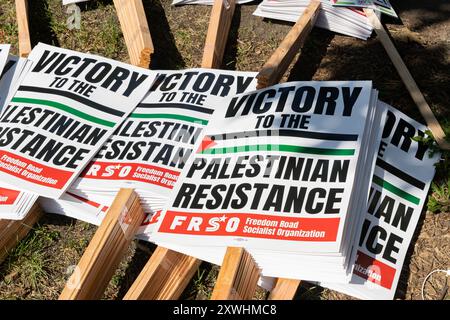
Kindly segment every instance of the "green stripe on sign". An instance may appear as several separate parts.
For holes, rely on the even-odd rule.
[[[230,147],[218,148],[212,148],[204,150],[200,153],[205,154],[218,154],[235,153],[253,151],[277,151],[286,152],[301,153],[322,155],[337,156],[347,156],[354,155],[355,149],[333,149],[319,148],[298,146],[288,145],[284,145],[266,144],[264,145],[250,145]]]
[[[203,119],[192,117],[180,115],[170,114],[145,114],[133,113],[129,116],[132,118],[162,118],[179,120],[194,123],[198,123],[203,125],[207,125],[208,121]]]
[[[92,116],[81,111],[75,109],[64,104],[52,101],[39,99],[27,98],[14,97],[11,102],[24,103],[28,103],[47,106],[55,108],[66,112],[74,115],[85,120],[109,127],[114,127],[116,123],[102,119]]]
[[[419,204],[420,200],[420,199],[406,192],[386,181],[379,177],[375,175],[373,177],[373,182],[383,188],[391,192],[404,199],[417,205]]]

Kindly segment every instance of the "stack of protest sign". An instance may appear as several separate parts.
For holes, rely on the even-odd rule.
[[[260,108],[252,108],[261,95],[248,95],[240,105],[243,112],[237,112],[238,100],[230,105],[220,124],[207,131],[208,140],[215,142],[200,152],[181,178],[167,209],[162,215],[152,239],[159,244],[219,265],[228,245],[243,246],[250,252],[262,269],[262,275],[312,280],[323,286],[363,299],[393,299],[407,251],[427,197],[427,193],[435,171],[434,165],[439,159],[439,153],[430,153],[429,146],[414,137],[427,137],[426,128],[388,105],[378,101],[369,144],[372,151],[368,153],[363,170],[355,169],[356,174],[371,182],[370,192],[360,195],[358,202],[346,212],[355,222],[351,227],[345,227],[341,243],[348,242],[344,257],[334,254],[330,248],[322,249],[323,244],[337,243],[340,232],[332,233],[328,219],[342,216],[329,214],[335,209],[344,207],[329,205],[326,191],[319,195],[320,186],[323,182],[330,193],[335,181],[316,180],[313,185],[318,199],[323,199],[322,210],[311,215],[309,211],[320,208],[308,196],[308,173],[302,170],[310,169],[309,177],[321,173],[339,179],[337,171],[333,174],[333,166],[324,171],[315,166],[309,155],[302,161],[289,160],[293,152],[312,152],[323,157],[324,141],[308,150],[304,144],[309,138],[305,131],[318,137],[318,126],[327,126],[337,130],[341,124],[329,121],[302,120],[283,113],[271,120],[264,113],[264,109],[276,106],[274,110],[282,111],[288,96],[277,99],[266,91],[266,96],[272,102],[259,101]],[[285,127],[290,122],[300,129],[302,123],[312,129],[294,133],[302,144],[289,145],[286,138],[289,134]],[[237,128],[242,130],[249,127],[248,123],[265,130],[237,131],[232,123],[226,123],[226,117],[235,117]],[[353,196],[366,187],[361,183],[351,190]],[[325,236],[331,232],[335,237],[320,242],[320,233]],[[271,184],[269,181],[287,177],[286,181]],[[341,132],[340,148],[349,146],[343,141]],[[264,166],[264,154],[272,156]],[[301,169],[294,181],[295,167]],[[277,132],[273,131],[274,123],[279,123]],[[217,134],[220,127],[230,129]],[[251,122],[247,116],[256,111]],[[285,214],[292,207],[295,214]],[[344,195],[337,201],[343,204]],[[251,183],[256,176],[258,183]],[[267,128],[273,128],[269,136]],[[297,240],[297,246],[289,246]],[[286,105],[295,105],[293,100]],[[226,143],[230,139],[237,143]],[[335,156],[343,153],[335,151]],[[267,139],[261,144],[263,136]],[[342,194],[346,193],[344,184]]]
[[[10,45],[8,44],[0,44],[0,74],[1,74],[8,58],[10,47]]]
[[[336,7],[328,0],[321,0],[321,8],[315,24],[318,27],[365,40],[370,37],[373,29],[368,19],[363,11],[358,8],[346,8]],[[308,0],[264,0],[258,6],[253,14],[261,17],[287,21],[296,22],[311,2]]]
[[[4,105],[8,100],[20,81],[20,77],[24,75],[31,65],[28,60],[10,55],[9,54],[10,45],[0,45],[0,115],[3,110]],[[0,187],[0,219],[21,220],[29,211],[38,197],[38,195],[16,190],[8,184],[8,180],[3,180],[2,184]]]
[[[62,4],[64,5],[68,5],[70,4],[84,2],[89,1],[87,0],[62,0]]]
[[[429,146],[420,140],[428,135],[426,128],[395,109],[379,101],[370,81],[289,82],[255,91],[255,73],[204,69],[191,69],[175,71],[151,71],[96,56],[38,44],[27,59],[9,56],[9,46],[0,45],[0,128],[0,219],[22,219],[40,195],[40,203],[46,212],[62,214],[99,225],[120,188],[133,188],[138,194],[147,217],[138,233],[139,237],[180,252],[220,265],[228,246],[245,247],[256,261],[264,276],[306,280],[364,299],[390,299],[394,296],[403,263],[431,183],[438,154],[429,155]]]
[[[371,170],[379,133],[371,128],[381,119],[376,114],[377,93],[372,89],[371,82],[294,82],[275,86],[234,97],[228,106],[214,115],[214,125],[208,127],[203,146],[183,173],[158,224],[158,232],[150,238],[159,244],[216,263],[220,263],[228,246],[243,246],[250,251],[266,276],[297,278],[310,280],[323,279],[325,269],[331,272],[327,279],[342,280],[345,276],[359,215],[366,202],[369,181],[366,177]],[[311,267],[298,273],[298,259]],[[324,263],[328,258],[339,263]],[[340,266],[341,272],[333,271]]]
[[[365,8],[372,9],[381,13],[394,17],[398,17],[395,11],[392,6],[388,0],[331,0],[333,6],[348,7],[361,8]]]
[[[320,285],[363,299],[393,299],[407,252],[423,208],[426,203],[428,190],[435,172],[434,164],[439,160],[439,153],[432,153],[427,146],[413,137],[426,137],[427,128],[390,106],[380,102],[378,107],[387,112],[387,119],[384,126],[382,139],[376,160],[376,165],[372,178],[367,210],[363,218],[354,246],[351,259],[351,266],[352,270],[347,282],[340,284],[336,283],[320,282]]]
[[[172,5],[186,5],[190,4],[207,5],[212,5],[214,4],[214,0],[173,0],[172,3]],[[242,4],[251,2],[254,0],[236,0],[237,5],[238,4]],[[222,0],[226,3],[228,1],[226,0]]]
[[[8,185],[2,183],[1,187],[8,191],[11,184],[21,192],[15,199],[21,200],[25,194],[34,199],[38,195],[55,199],[59,199],[113,132],[143,98],[151,86],[155,78],[155,73],[111,60],[87,54],[83,54],[38,43],[27,60],[21,59],[15,60],[30,68],[27,70],[10,69],[4,76],[14,71],[15,75],[7,79],[17,79],[17,83],[10,84],[5,105],[0,118],[0,176]]]
[[[109,206],[120,188],[134,188],[140,197],[143,208],[150,216],[161,210],[168,199],[171,191],[189,158],[194,154],[202,140],[204,129],[208,124],[216,108],[222,108],[229,104],[231,98],[236,95],[256,88],[256,73],[202,69],[190,69],[181,71],[160,71],[157,79],[149,93],[128,118],[121,125],[101,149],[64,197],[73,197],[73,213],[66,211],[69,216],[79,217],[80,209],[90,203],[97,202],[103,205],[91,206],[93,213],[91,217],[97,216],[97,225],[101,220],[105,207]],[[146,235],[151,231],[145,230]]]

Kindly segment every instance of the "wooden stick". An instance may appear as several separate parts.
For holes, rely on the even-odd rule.
[[[154,49],[142,0],[114,0],[114,3],[127,47],[131,64],[132,64],[145,68],[150,68],[151,56],[154,51]]]
[[[139,299],[152,300],[171,300],[178,299],[200,265],[201,261],[195,258],[161,247],[157,248],[144,268],[125,296],[123,300],[135,300]]]
[[[303,45],[314,25],[320,9],[320,1],[313,0],[305,10],[302,15],[286,36],[280,45],[265,64],[257,75],[258,83],[257,87],[258,89],[276,84],[280,81],[296,54]]]
[[[117,195],[114,201],[79,262],[74,272],[68,281],[59,298],[61,300],[71,300],[100,299],[126,251],[136,233],[144,218],[144,213],[141,207],[139,198],[133,189],[121,189]]]
[[[4,260],[10,251],[15,247],[17,243],[25,237],[32,228],[35,223],[39,220],[42,215],[42,212],[39,206],[36,203],[30,210],[26,217],[22,220],[0,220],[0,263]]]
[[[224,53],[233,16],[235,9],[235,0],[215,0],[211,13],[203,56],[202,63],[202,68],[220,68],[223,58]]]
[[[268,299],[271,300],[292,300],[294,297],[296,293],[301,281],[300,280],[280,278],[276,281],[275,287],[272,290],[270,294]]]
[[[450,143],[445,140],[445,134],[437,119],[436,118],[418,86],[407,67],[402,59],[395,46],[376,14],[370,9],[364,9],[364,10],[377,34],[383,46],[390,58],[412,98],[418,107],[421,114],[425,120],[427,125],[433,134],[436,141],[442,149],[450,150]]]
[[[245,249],[234,247],[228,247],[218,276],[217,281],[212,294],[211,300],[247,300],[252,298],[255,292],[257,284],[260,274],[259,269],[250,254]]]
[[[27,0],[15,0],[18,32],[19,55],[22,57],[28,57],[28,56],[32,49],[31,46],[30,35],[29,31],[28,10],[28,5]]]

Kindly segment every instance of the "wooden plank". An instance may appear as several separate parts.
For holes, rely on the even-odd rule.
[[[133,189],[121,189],[117,195],[114,201],[79,262],[74,272],[68,281],[59,298],[61,300],[75,300],[100,299],[117,268],[127,249],[135,235],[144,218],[144,213],[141,207],[139,198]]]
[[[235,0],[215,0],[212,8],[206,40],[204,48],[202,63],[202,68],[220,68],[223,58],[224,53],[233,16],[235,9]]]
[[[280,45],[265,64],[257,75],[258,83],[257,87],[258,89],[276,84],[279,82],[297,53],[303,45],[314,25],[320,9],[320,1],[313,0],[305,10],[302,15],[286,36]]]
[[[171,300],[178,299],[184,290],[198,268],[201,262],[201,260],[158,246],[144,268],[125,296],[123,300]]]
[[[257,284],[260,274],[259,269],[252,257],[244,248],[228,247],[210,300],[247,300],[252,298],[255,292]]]
[[[433,134],[436,141],[442,149],[450,150],[450,143],[445,140],[445,133],[433,113],[425,98],[404,62],[378,17],[372,10],[364,9],[364,10],[377,34],[383,46],[399,74],[406,87],[417,106],[427,125]]]
[[[154,49],[142,0],[114,0],[114,3],[121,26],[130,59],[131,64],[146,68],[150,68],[151,59]]]
[[[37,203],[30,210],[26,217],[22,220],[0,220],[0,264],[4,260],[10,251],[15,247],[18,242],[24,238],[33,227],[35,223],[39,220],[43,213]]]
[[[28,56],[32,49],[31,45],[29,29],[28,12],[28,5],[27,0],[15,0],[16,10],[17,23],[18,27],[18,33],[19,55],[22,57],[28,57]]]
[[[275,285],[270,294],[268,299],[271,300],[292,300],[294,297],[296,293],[301,281],[299,280],[292,279],[278,278]]]

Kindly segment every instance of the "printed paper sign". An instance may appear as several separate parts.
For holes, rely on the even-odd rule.
[[[162,216],[155,239],[159,241],[202,246],[206,240],[209,246],[243,246],[251,248],[279,249],[281,245],[285,251],[339,251],[343,230],[352,196],[356,168],[371,103],[371,82],[298,82],[288,83],[249,93],[236,96],[225,109],[218,111],[208,129],[201,148],[193,161],[184,172],[174,190],[169,207]]]
[[[209,122],[215,109],[225,108],[233,96],[255,88],[256,84],[255,78],[256,73],[201,69],[190,69],[181,71],[159,71],[159,76],[151,91],[139,105],[115,132],[86,169],[74,187],[78,189],[95,189],[110,188],[112,181],[116,187],[130,187],[139,188],[152,193],[161,198],[167,198],[177,180],[187,161],[198,147],[203,137],[203,130]]]
[[[147,93],[155,78],[155,73],[147,70],[104,58],[54,47],[39,43],[28,57],[33,63],[31,70],[27,73],[14,96],[4,109],[0,121],[0,179],[4,180],[20,189],[57,199],[68,187],[104,143]]]
[[[376,10],[380,12],[394,17],[398,17],[398,16],[392,6],[388,0],[331,0],[334,6],[356,7],[363,8],[368,8]]]

